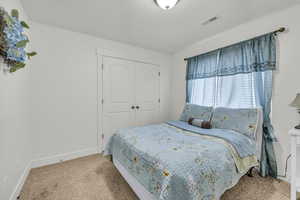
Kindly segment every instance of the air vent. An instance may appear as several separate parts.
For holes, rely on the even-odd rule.
[[[215,16],[203,22],[202,23],[203,27],[205,25],[209,25],[208,24],[213,22],[219,19],[219,17]]]

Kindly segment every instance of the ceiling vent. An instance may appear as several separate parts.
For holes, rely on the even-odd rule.
[[[210,18],[207,20],[203,22],[202,23],[203,26],[207,25],[219,19],[219,17],[215,16],[211,18]]]

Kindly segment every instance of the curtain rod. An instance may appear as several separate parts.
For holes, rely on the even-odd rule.
[[[284,27],[282,27],[270,33],[276,34],[281,33],[286,31],[286,28]],[[184,58],[185,62],[186,61],[191,58],[194,57],[193,55],[192,57]],[[224,48],[227,46],[223,47]],[[213,51],[214,51],[214,50],[213,49]]]

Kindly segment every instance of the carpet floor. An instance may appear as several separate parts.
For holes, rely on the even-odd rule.
[[[138,199],[129,186],[119,173],[112,163],[107,159],[99,155],[93,155],[85,157],[39,168],[32,169],[24,185],[20,195],[20,200],[136,200]],[[262,178],[257,175],[252,178],[244,176],[236,186],[224,194],[221,200],[289,200],[289,184],[281,181],[270,178]]]

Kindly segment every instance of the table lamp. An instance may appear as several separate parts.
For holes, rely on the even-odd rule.
[[[299,92],[296,96],[296,97],[290,105],[291,106],[297,108],[300,115],[300,94]],[[295,127],[296,129],[300,129],[300,124]]]

